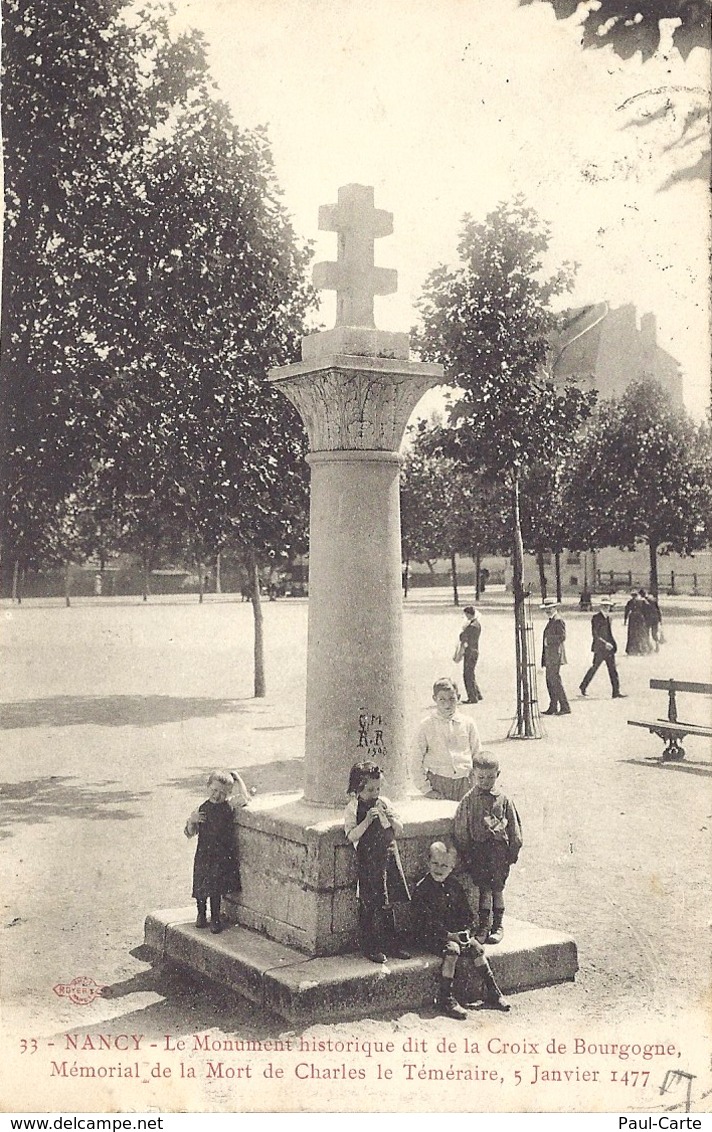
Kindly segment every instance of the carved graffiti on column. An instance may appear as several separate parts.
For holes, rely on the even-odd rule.
[[[384,740],[384,721],[381,715],[367,712],[363,709],[358,716],[358,747],[365,749],[364,754],[368,759],[375,760],[386,755],[386,746]]]
[[[364,713],[359,714],[359,734],[358,747],[368,747],[368,716]]]
[[[319,373],[280,379],[279,386],[299,411],[307,430],[312,451],[365,450],[395,451],[399,448],[404,430],[411,412],[424,392],[432,387],[433,379],[429,374],[421,377],[399,373],[378,373],[332,368]]]

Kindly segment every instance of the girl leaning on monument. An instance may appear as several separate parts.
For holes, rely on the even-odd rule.
[[[397,813],[387,798],[381,795],[382,769],[372,762],[360,762],[352,766],[347,789],[349,800],[344,812],[344,828],[346,837],[356,848],[358,883],[359,942],[362,953],[374,963],[385,963],[387,955],[396,958],[410,958],[410,954],[399,945],[395,917],[395,906],[409,902],[410,896],[402,866],[396,838],[402,833],[403,828]]]

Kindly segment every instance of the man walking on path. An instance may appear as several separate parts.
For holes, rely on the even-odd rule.
[[[570,714],[571,710],[563,685],[560,673],[561,666],[567,663],[564,644],[566,637],[566,628],[565,623],[558,613],[556,600],[552,598],[545,598],[541,608],[547,612],[548,620],[543,632],[543,645],[541,666],[545,669],[547,688],[550,700],[549,707],[543,714],[548,715],[558,715]]]
[[[596,612],[591,619],[593,660],[580,685],[581,695],[586,696],[588,687],[602,663],[606,664],[611,684],[613,698],[625,698],[620,691],[619,677],[615,659],[617,646],[612,630],[610,611],[614,604],[611,599],[604,597],[600,601],[601,609]]]

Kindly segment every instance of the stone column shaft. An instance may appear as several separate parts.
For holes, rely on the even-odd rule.
[[[344,803],[350,768],[356,761],[373,760],[383,767],[386,777],[385,792],[398,799],[406,793],[407,777],[403,681],[400,510],[398,450],[409,415],[424,391],[441,380],[442,368],[402,359],[345,355],[311,359],[272,371],[271,378],[298,408],[309,434],[312,470],[309,569],[309,612],[304,800],[333,807]]]
[[[402,607],[399,484],[400,461],[396,454],[366,451],[312,452],[309,578],[309,628],[304,791],[306,800],[333,805],[344,799],[351,765],[366,758],[379,762],[386,775],[385,791],[397,798],[406,792],[404,705],[402,650]]]

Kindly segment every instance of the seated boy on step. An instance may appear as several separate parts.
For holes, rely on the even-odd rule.
[[[427,874],[418,882],[412,897],[412,920],[414,937],[421,946],[443,958],[437,1004],[440,1012],[458,1020],[464,1020],[468,1015],[453,994],[453,982],[458,968],[466,993],[474,975],[481,981],[485,1004],[506,1012],[511,1008],[500,992],[481,944],[476,940],[468,900],[457,878],[452,875],[453,864],[452,855],[443,842],[436,841],[430,847]]]

